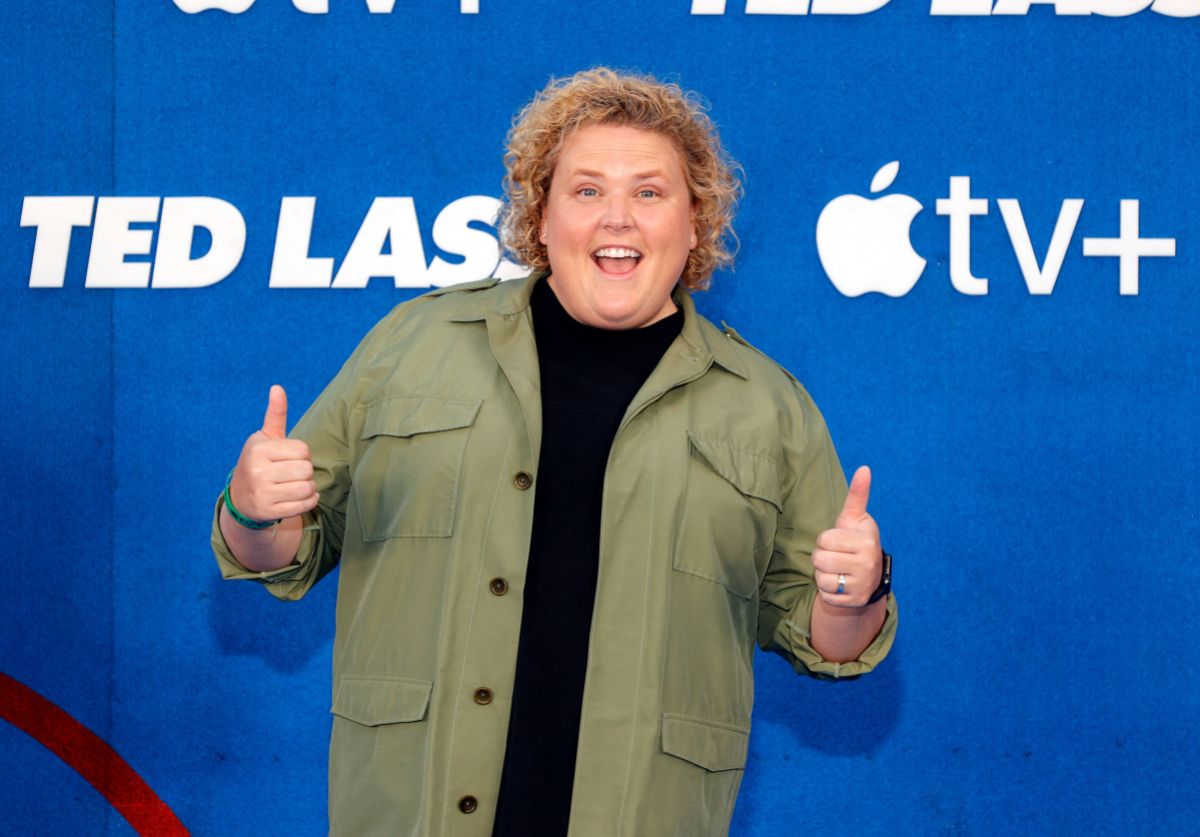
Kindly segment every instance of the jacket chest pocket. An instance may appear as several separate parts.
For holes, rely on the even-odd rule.
[[[688,482],[683,516],[673,562],[674,568],[719,583],[736,596],[749,600],[756,595],[760,578],[770,557],[781,507],[778,468],[774,460],[735,447],[728,443],[689,432]]]
[[[361,454],[354,471],[351,492],[358,513],[364,541],[370,542],[399,537],[447,537],[452,534],[465,450],[470,430],[482,402],[478,401],[408,396],[387,399],[368,406],[361,435]]]

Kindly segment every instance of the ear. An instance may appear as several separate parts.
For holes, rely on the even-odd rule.
[[[539,235],[538,239],[541,244],[546,245],[546,234],[545,223],[543,220],[539,225]]]
[[[693,204],[690,215],[691,228],[690,239],[690,245],[689,249],[694,250],[698,245],[698,239],[696,219],[696,212],[695,205]]]

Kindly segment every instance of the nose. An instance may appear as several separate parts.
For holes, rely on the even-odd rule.
[[[615,232],[627,231],[632,225],[632,215],[628,197],[619,193],[610,195],[606,202],[602,221],[605,228]]]

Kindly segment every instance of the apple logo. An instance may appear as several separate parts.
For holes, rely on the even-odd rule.
[[[211,9],[218,9],[233,14],[241,14],[251,7],[257,0],[172,0],[178,8],[188,14],[194,14]]]
[[[830,201],[821,212],[816,229],[818,254],[823,267],[833,285],[845,296],[856,297],[873,291],[897,298],[907,294],[918,280],[927,262],[912,249],[910,238],[910,224],[924,206],[911,196],[898,194],[872,199],[853,194],[844,194]],[[880,168],[872,180],[870,190],[873,195],[890,187],[899,172],[899,161],[893,161]]]

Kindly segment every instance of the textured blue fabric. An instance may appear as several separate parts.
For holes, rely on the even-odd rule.
[[[1197,20],[1144,11],[1124,18],[1057,15],[1044,4],[1014,16],[933,16],[927,3],[893,1],[868,15],[747,15],[745,0],[728,0],[724,14],[690,15],[689,3],[537,4],[481,0],[479,14],[461,14],[454,0],[396,4],[388,15],[345,0],[323,15],[305,15],[285,0],[260,0],[243,13],[184,14],[173,2],[9,3],[0,7],[0,246],[1,454],[7,467],[6,580],[0,587],[0,669],[65,709],[111,744],[196,835],[324,834],[333,577],[298,605],[281,605],[253,587],[219,583],[206,542],[212,505],[245,437],[260,425],[270,383],[287,386],[294,422],[373,322],[418,291],[376,277],[363,290],[268,288],[282,197],[316,196],[310,255],[342,261],[376,196],[413,198],[426,259],[462,260],[436,248],[431,227],[442,208],[465,195],[499,195],[503,135],[515,110],[551,76],[602,63],[654,72],[702,92],[745,176],[738,265],[697,302],[797,374],[821,406],[847,470],[867,462],[876,473],[870,506],[895,557],[895,585],[905,617],[893,654],[878,671],[851,684],[800,680],[776,659],[759,657],[755,731],[732,833],[1191,833],[1200,810],[1197,697],[1200,687],[1196,418],[1200,166]],[[186,290],[85,288],[92,228],[75,229],[62,288],[30,288],[35,229],[19,225],[26,196],[219,197],[241,211],[248,233],[239,267],[213,286]],[[924,206],[912,224],[912,246],[929,264],[908,295],[845,297],[825,278],[814,235],[821,209],[843,193],[866,195],[877,169],[901,161],[889,194],[910,194]],[[0,721],[0,833],[127,834],[130,828],[100,796],[44,748]],[[1085,200],[1052,295],[1029,294],[997,199],[1017,199],[1040,265],[1065,198]],[[1117,258],[1084,255],[1083,238],[1117,236],[1122,198],[1139,200],[1142,237],[1176,238],[1176,256],[1142,258],[1138,295],[1119,295]],[[971,220],[973,274],[989,279],[987,295],[963,295],[950,282],[948,221],[935,211],[956,175],[989,210]]]

